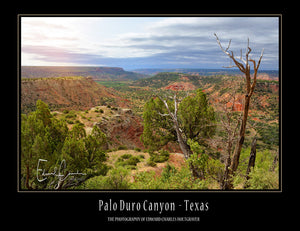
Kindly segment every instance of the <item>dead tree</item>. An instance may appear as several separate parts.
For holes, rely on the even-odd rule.
[[[235,57],[233,51],[229,51],[231,40],[230,40],[228,45],[226,49],[223,48],[217,35],[214,34],[219,45],[221,49],[235,64],[230,66],[226,67],[227,68],[237,67],[245,76],[246,80],[246,92],[244,96],[244,103],[243,114],[239,132],[239,136],[235,146],[234,152],[231,161],[229,170],[228,175],[233,175],[237,169],[239,164],[239,160],[241,151],[244,141],[247,121],[250,104],[250,100],[255,88],[257,79],[257,72],[259,68],[263,55],[264,48],[262,51],[258,62],[256,65],[256,61],[250,58],[249,55],[251,53],[251,49],[249,45],[249,38],[248,40],[246,52],[244,60],[242,53],[242,48],[241,51],[240,58]],[[253,79],[251,82],[250,66],[250,62],[252,62],[254,71],[253,75]],[[233,187],[230,181],[226,188],[226,189],[230,189]]]
[[[249,185],[248,181],[250,178],[249,174],[251,171],[251,169],[253,169],[255,165],[256,153],[256,143],[257,141],[255,136],[254,138],[251,145],[251,149],[248,165],[246,173],[246,181],[244,187],[245,188],[249,187]]]
[[[240,125],[242,116],[242,112],[235,111],[235,106],[238,101],[237,98],[237,91],[240,86],[242,82],[236,78],[234,82],[232,78],[229,82],[225,79],[224,83],[231,86],[231,89],[227,93],[227,97],[223,96],[218,99],[214,99],[216,106],[220,109],[219,116],[220,125],[219,126],[220,131],[224,132],[227,135],[224,137],[215,137],[213,140],[215,145],[223,147],[223,152],[224,158],[223,156],[225,166],[224,173],[220,181],[220,186],[223,190],[227,189],[230,182],[230,167],[231,163],[232,151],[234,144],[237,139],[238,126]]]

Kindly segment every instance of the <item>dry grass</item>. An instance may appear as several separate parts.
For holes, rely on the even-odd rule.
[[[139,152],[135,150],[117,150],[119,151],[109,152],[108,154],[108,158],[106,162],[109,166],[115,166],[115,162],[116,162],[118,158],[125,154],[131,154],[132,156],[136,156],[143,155],[145,159],[141,159],[141,162],[137,163],[137,167],[136,170],[131,170],[131,176],[135,175],[135,173],[140,172],[147,171],[145,172],[154,171],[157,176],[160,175],[163,170],[167,164],[173,165],[174,166],[179,169],[181,168],[181,167],[185,162],[183,155],[178,153],[171,153],[169,159],[169,160],[163,163],[157,163],[155,167],[147,166],[147,162],[150,157],[149,153]]]

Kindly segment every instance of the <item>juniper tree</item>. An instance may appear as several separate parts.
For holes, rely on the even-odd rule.
[[[188,139],[203,143],[204,139],[212,135],[215,130],[215,117],[213,108],[209,104],[205,94],[201,89],[198,89],[195,94],[180,97],[178,92],[174,91],[172,96],[163,93],[157,94],[145,104],[143,116],[144,122],[144,129],[142,137],[142,140],[145,146],[155,149],[161,148],[163,146],[172,141],[178,143],[185,158],[188,159],[192,153],[188,143]]]

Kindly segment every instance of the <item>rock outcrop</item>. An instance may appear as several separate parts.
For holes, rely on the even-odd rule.
[[[163,89],[176,91],[181,90],[187,91],[189,90],[193,90],[197,89],[197,87],[191,83],[189,82],[175,82],[165,87],[165,88]]]
[[[132,113],[131,109],[119,108],[118,109],[117,113],[108,118],[103,119],[99,122],[93,124],[96,125],[106,134],[108,138],[111,142],[110,147],[117,147],[121,145],[126,145],[130,150],[137,147],[143,149],[144,147],[141,141],[140,142],[140,137],[143,132],[143,128],[142,123],[140,118],[136,116]]]
[[[26,113],[35,109],[36,101],[39,99],[48,104],[51,110],[62,110],[66,109],[73,110],[87,110],[94,106],[108,103],[113,106],[128,107],[129,101],[116,95],[114,89],[109,89],[97,83],[92,78],[78,77],[61,77],[59,78],[22,79],[21,84],[21,111]]]

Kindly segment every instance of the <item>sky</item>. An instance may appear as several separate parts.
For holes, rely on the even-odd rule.
[[[233,51],[236,57],[240,57],[241,50],[245,54],[248,37],[252,51],[250,55],[252,59],[258,60],[264,47],[264,53],[260,69],[279,69],[279,17],[273,17],[28,17],[22,16],[21,21],[21,65],[26,66],[98,66],[121,67],[127,70],[146,68],[210,68],[217,69],[231,65],[229,57],[224,54],[217,43],[213,33],[217,34],[224,48],[226,48],[231,38],[230,50]]]

